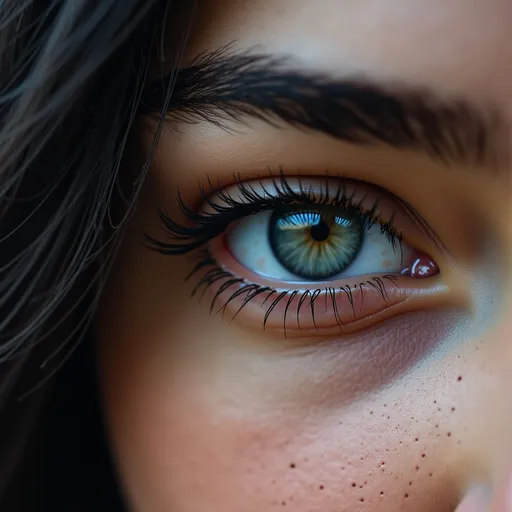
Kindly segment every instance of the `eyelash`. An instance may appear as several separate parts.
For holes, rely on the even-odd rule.
[[[231,288],[236,287],[215,312],[224,314],[228,306],[236,299],[240,299],[241,303],[234,315],[233,319],[256,297],[264,297],[263,305],[269,303],[263,315],[263,328],[265,329],[270,316],[280,302],[285,301],[283,325],[286,338],[286,316],[293,301],[298,303],[295,312],[300,331],[299,314],[304,306],[309,308],[314,328],[316,328],[315,315],[315,304],[324,295],[327,309],[327,301],[331,300],[335,317],[337,309],[336,298],[341,293],[345,295],[356,318],[356,311],[352,291],[359,291],[362,305],[364,290],[367,286],[377,291],[383,301],[387,301],[389,284],[399,288],[396,275],[383,275],[369,279],[352,286],[314,287],[305,290],[289,289],[275,289],[246,281],[219,264],[212,256],[207,246],[208,242],[225,233],[231,224],[249,215],[254,215],[278,206],[294,204],[318,208],[323,206],[338,207],[351,211],[361,217],[367,230],[378,223],[382,234],[386,235],[394,250],[398,247],[402,254],[402,232],[398,232],[394,225],[395,211],[386,220],[378,213],[379,199],[368,209],[361,208],[366,198],[354,202],[355,193],[347,194],[347,181],[353,185],[358,182],[347,180],[340,182],[335,192],[331,193],[333,176],[326,175],[325,190],[319,193],[299,180],[299,190],[294,190],[281,169],[279,175],[270,175],[272,193],[265,187],[262,179],[257,181],[262,192],[256,191],[253,183],[243,182],[238,175],[234,177],[236,191],[240,198],[236,197],[218,187],[214,187],[208,177],[208,190],[199,184],[200,195],[204,205],[202,210],[195,211],[186,205],[179,190],[177,197],[178,205],[188,225],[177,223],[164,210],[159,212],[161,223],[166,233],[167,241],[158,240],[146,234],[146,242],[149,248],[165,255],[183,255],[198,250],[198,259],[186,280],[197,279],[191,295],[202,298],[207,290],[213,286],[217,286],[210,305],[210,313],[214,312],[219,297]],[[396,198],[412,222],[428,235],[432,232],[415,211],[402,201]],[[344,321],[336,317],[336,322],[342,331]],[[218,204],[212,197],[223,203]],[[205,213],[204,208],[211,210]]]
[[[299,193],[292,189],[282,169],[277,177],[270,175],[275,192],[269,193],[260,178],[258,182],[263,191],[263,195],[256,191],[254,187],[242,181],[239,176],[234,176],[236,188],[245,201],[240,200],[212,185],[208,178],[209,194],[200,184],[199,189],[202,200],[214,213],[195,212],[185,204],[179,191],[177,196],[179,208],[191,225],[187,226],[176,223],[164,210],[159,212],[161,222],[169,239],[176,243],[162,242],[150,236],[145,237],[149,247],[165,255],[178,255],[188,253],[203,246],[209,241],[225,232],[229,225],[249,215],[253,215],[285,205],[302,205],[306,207],[320,207],[325,206],[338,207],[351,212],[362,219],[366,230],[379,223],[382,234],[386,234],[394,249],[397,243],[401,247],[403,235],[394,228],[394,212],[387,221],[376,213],[380,200],[375,201],[368,211],[361,209],[366,197],[357,202],[352,201],[355,193],[348,195],[346,184],[341,182],[334,195],[329,193],[330,186],[326,182],[325,193],[315,194],[312,188],[308,190],[303,187],[303,182],[299,180]],[[209,199],[213,193],[227,206],[220,205]]]
[[[325,292],[325,300],[331,299],[335,312],[336,306],[335,294],[339,291],[345,294],[355,316],[356,314],[352,290],[360,289],[360,294],[364,293],[364,286],[368,285],[377,291],[385,302],[387,298],[387,282],[399,287],[396,281],[398,276],[390,275],[385,275],[367,280],[356,285],[351,289],[350,285],[335,288],[331,287],[317,288],[310,290],[277,290],[252,283],[247,283],[241,278],[236,277],[230,272],[220,267],[206,250],[200,254],[199,261],[187,278],[191,277],[206,267],[213,267],[203,274],[191,293],[192,298],[196,296],[203,286],[201,298],[210,286],[223,279],[224,281],[215,294],[210,305],[210,314],[213,313],[218,297],[226,290],[233,286],[243,285],[230,295],[216,312],[224,314],[226,309],[232,301],[247,294],[232,319],[234,319],[249,302],[263,293],[267,293],[264,303],[274,294],[279,294],[270,304],[264,314],[263,325],[265,330],[270,315],[281,300],[287,300],[286,311],[293,300],[298,298],[298,304],[296,309],[297,323],[300,326],[299,314],[304,304],[310,309],[313,324],[317,330],[315,319],[315,306],[322,293]],[[336,320],[340,329],[344,326],[342,320],[338,316]],[[286,338],[286,312],[283,319],[284,333]]]

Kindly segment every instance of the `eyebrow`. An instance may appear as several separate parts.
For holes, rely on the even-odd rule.
[[[397,84],[380,84],[365,77],[337,79],[327,74],[309,72],[293,67],[289,58],[246,52],[239,53],[223,48],[217,51],[200,55],[187,67],[170,73],[154,83],[145,91],[141,99],[141,112],[147,114],[161,114],[165,108],[167,119],[188,123],[208,121],[227,129],[232,121],[247,124],[247,117],[263,120],[277,127],[284,123],[298,128],[314,130],[352,144],[368,146],[383,144],[394,149],[418,152],[446,165],[465,166],[496,170],[508,165],[508,145],[509,126],[493,105],[476,105],[463,98],[445,98],[428,88]],[[173,91],[169,100],[166,94],[172,84]]]

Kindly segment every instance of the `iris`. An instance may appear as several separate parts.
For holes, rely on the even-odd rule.
[[[359,253],[364,241],[364,221],[355,213],[332,207],[304,208],[305,207],[288,206],[273,213],[269,225],[269,241],[275,256],[286,269],[296,275],[305,279],[327,279],[341,273],[351,265]]]

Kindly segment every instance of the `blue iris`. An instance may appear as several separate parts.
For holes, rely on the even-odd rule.
[[[343,272],[353,263],[361,249],[364,241],[364,221],[352,212],[346,211],[340,208],[322,206],[317,208],[294,206],[289,206],[273,213],[269,225],[269,241],[275,256],[282,265],[292,273],[299,277],[318,280],[327,279]]]

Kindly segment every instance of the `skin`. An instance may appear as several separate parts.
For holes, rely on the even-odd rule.
[[[458,512],[511,510],[512,454],[512,403],[508,390],[512,368],[512,257],[510,164],[498,177],[461,168],[449,169],[418,155],[385,149],[354,147],[319,134],[286,128],[277,129],[251,119],[247,126],[230,133],[206,122],[179,126],[180,134],[166,129],[117,260],[98,320],[98,352],[106,422],[123,489],[133,512],[265,512],[290,509],[296,512],[391,511]],[[162,236],[156,211],[161,206],[176,215],[176,185],[193,204],[200,200],[196,180],[204,181],[207,174],[228,184],[233,171],[248,180],[264,169],[281,165],[291,177],[301,169],[322,175],[325,169],[381,186],[416,207],[453,253],[453,258],[434,253],[447,293],[419,304],[416,310],[345,335],[306,336],[287,339],[242,316],[233,322],[208,313],[209,301],[189,299],[193,284],[183,282],[192,265],[189,257],[166,257],[143,247],[141,232]],[[236,40],[236,49],[258,47],[266,52],[292,55],[303,69],[328,71],[336,76],[360,72],[375,79],[428,86],[442,94],[455,95],[482,103],[493,102],[512,123],[512,5],[509,0],[316,0],[229,0],[200,3],[184,62]],[[151,125],[142,120],[135,137],[147,149],[152,141]],[[406,172],[415,168],[414,181]],[[512,136],[504,142],[512,149]]]

